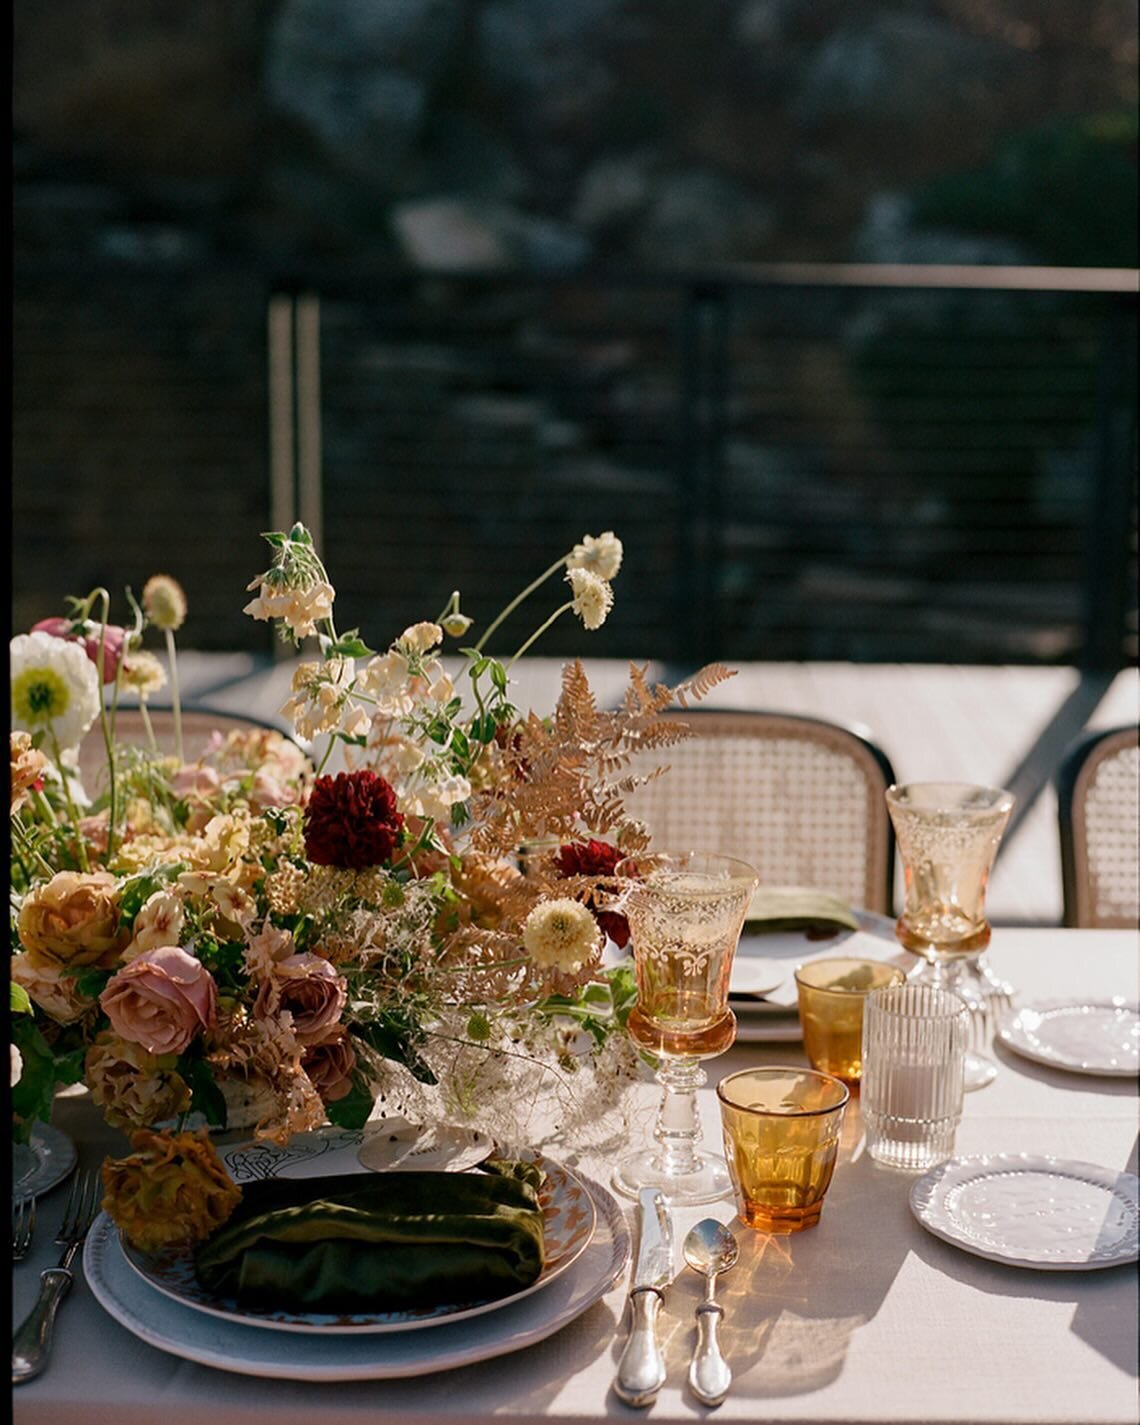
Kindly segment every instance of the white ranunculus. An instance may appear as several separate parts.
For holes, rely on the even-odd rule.
[[[95,666],[88,657],[82,644],[58,638],[43,632],[15,636],[10,642],[11,722],[13,727],[33,733],[48,731],[57,739],[61,750],[76,747],[99,714],[99,681]]]

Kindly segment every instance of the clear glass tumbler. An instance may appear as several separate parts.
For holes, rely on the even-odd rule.
[[[968,1009],[954,993],[935,987],[913,982],[872,991],[864,1003],[861,1108],[869,1153],[877,1162],[900,1169],[922,1172],[951,1157],[963,1108],[965,1055],[969,1026]]]

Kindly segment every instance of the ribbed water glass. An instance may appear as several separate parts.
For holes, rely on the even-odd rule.
[[[951,1157],[963,1107],[965,1058],[970,1016],[961,999],[948,991],[919,983],[909,983],[871,991],[864,1004],[861,1107],[869,1153],[877,1162],[909,1171],[923,1171]]]

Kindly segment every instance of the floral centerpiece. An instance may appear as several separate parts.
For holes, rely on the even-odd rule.
[[[204,1233],[233,1205],[207,1137],[187,1129],[193,1113],[217,1129],[247,1116],[255,1135],[278,1142],[327,1122],[359,1128],[376,1110],[510,1131],[541,1094],[555,1096],[562,1131],[591,1124],[637,1067],[623,1024],[634,995],[629,967],[603,968],[606,937],[623,946],[629,931],[603,894],[617,859],[648,844],[645,828],[625,812],[624,796],[641,780],[624,770],[633,752],[666,747],[686,731],[660,714],[729,676],[716,664],[676,687],[651,686],[635,664],[620,708],[599,708],[580,662],[568,663],[553,713],[520,712],[511,701],[511,666],[557,618],[572,613],[593,630],[608,616],[623,549],[613,533],[586,537],[509,603],[474,643],[456,592],[436,618],[410,626],[381,653],[334,623],[334,588],[305,527],[267,534],[271,563],[251,584],[250,616],[275,622],[285,640],[315,643],[314,657],[298,663],[283,711],[299,741],[260,726],[214,734],[203,749],[183,746],[174,634],[188,615],[183,591],[169,575],[150,579],[128,625],[113,625],[105,589],[12,640],[12,1095],[17,1138],[49,1114],[58,1086],[83,1081],[109,1121],[134,1133],[135,1156],[105,1167],[109,1206],[153,1241]],[[509,659],[491,657],[487,645],[508,614],[558,572],[568,595]],[[147,737],[130,745],[115,736],[124,694],[137,696]],[[104,756],[93,786],[80,777],[77,750],[84,736],[101,737]],[[159,746],[152,699],[170,678],[172,747]],[[142,646],[153,630],[166,641],[166,666]],[[326,770],[339,749],[343,770]]]

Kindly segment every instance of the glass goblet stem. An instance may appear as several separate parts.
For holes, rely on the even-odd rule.
[[[696,1096],[697,1090],[707,1082],[707,1075],[696,1058],[663,1056],[658,1061],[656,1077],[663,1090],[654,1131],[654,1136],[659,1146],[662,1171],[671,1177],[678,1178],[697,1171],[703,1163],[694,1149],[702,1137]]]

